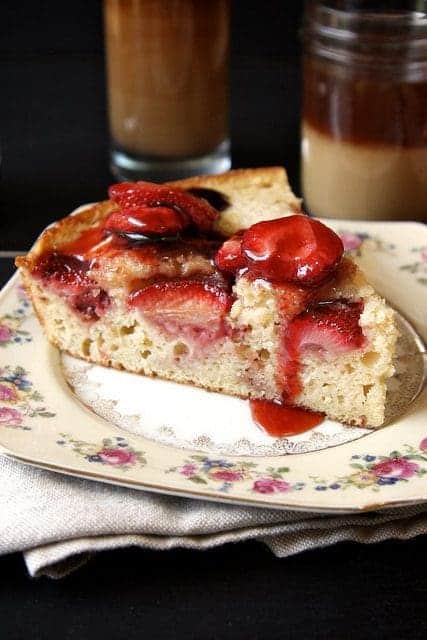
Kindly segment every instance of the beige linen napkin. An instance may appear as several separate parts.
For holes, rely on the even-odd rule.
[[[277,556],[282,557],[348,540],[369,543],[392,538],[406,539],[427,532],[427,504],[404,508],[348,515],[333,515],[243,507],[147,493],[69,477],[34,468],[0,456],[0,554],[22,551],[30,574],[36,576],[62,577],[87,561],[91,553],[102,550],[133,546],[162,550],[177,547],[204,549],[225,543],[249,539],[256,539],[268,545]]]

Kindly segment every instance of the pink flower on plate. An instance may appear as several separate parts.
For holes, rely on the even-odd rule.
[[[426,437],[420,442],[419,446],[420,450],[427,453],[427,437]]]
[[[22,422],[22,414],[17,410],[13,408],[5,407],[0,407],[0,424],[16,425],[20,425]]]
[[[197,465],[187,463],[181,467],[180,473],[187,477],[192,477],[190,476],[196,475],[195,474],[197,470]]]
[[[238,471],[234,471],[226,469],[214,471],[209,474],[211,478],[215,480],[222,481],[230,482],[242,480],[244,476],[243,472]]]
[[[427,262],[427,249],[424,249],[421,253],[421,258],[423,262]]]
[[[113,466],[129,464],[134,464],[136,460],[136,454],[128,450],[122,449],[104,449],[100,451],[97,453],[103,462]]]
[[[11,333],[10,328],[4,325],[0,325],[0,343],[4,343],[9,341],[11,337]]]
[[[380,462],[372,466],[370,470],[377,476],[388,477],[407,478],[412,477],[419,468],[419,465],[404,458],[392,458]]]
[[[253,490],[259,493],[267,494],[277,492],[287,492],[292,487],[288,482],[271,478],[262,478],[254,482],[253,486]]]
[[[350,232],[344,232],[339,235],[343,243],[345,250],[353,250],[359,248],[362,243],[362,239],[357,235]]]
[[[15,389],[9,386],[0,384],[0,401],[13,401],[17,399],[17,394]]]

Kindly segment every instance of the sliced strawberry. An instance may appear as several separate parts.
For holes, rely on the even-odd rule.
[[[168,237],[175,236],[186,228],[190,223],[190,218],[184,213],[168,207],[133,206],[119,211],[114,211],[108,216],[104,222],[104,229],[109,232],[147,236],[164,237]]]
[[[129,182],[121,182],[123,183],[112,184],[108,189],[109,198],[123,209],[144,205],[146,203],[141,200],[141,190],[137,188],[137,183]]]
[[[138,308],[143,316],[155,324],[166,333],[173,337],[181,337],[201,346],[207,345],[218,339],[227,335],[227,327],[225,317],[231,306],[231,297],[223,287],[209,281],[195,280],[175,280],[158,282],[133,292],[129,296],[129,306]]]
[[[110,304],[110,299],[107,293],[96,284],[87,274],[89,263],[71,255],[51,253],[41,257],[33,271],[33,275],[42,279],[48,289],[64,298],[66,302],[86,320],[97,320],[106,310]]]
[[[196,197],[180,189],[153,183],[140,181],[135,183],[123,183],[112,185],[109,189],[109,196],[115,202],[124,210],[135,207],[168,207],[184,213],[188,215],[196,226],[202,231],[210,231],[219,212],[204,199]]]
[[[330,354],[334,356],[364,347],[365,339],[359,321],[363,308],[362,303],[343,300],[314,304],[295,318],[285,327],[282,339],[280,358],[280,374],[284,383],[285,397],[291,399],[301,392],[301,384],[299,375],[301,366],[301,358],[303,354],[309,352],[319,355]]]
[[[238,233],[231,237],[223,243],[217,252],[214,259],[216,265],[220,271],[235,274],[242,269],[246,267],[246,261],[242,251],[242,241],[243,233]]]
[[[318,221],[303,215],[295,215],[287,217],[255,224],[244,233],[242,247],[250,272],[258,277],[262,277],[274,282],[289,282],[308,287],[316,286],[326,281],[336,269],[343,255],[343,246],[339,237],[330,229]]]
[[[87,275],[87,271],[89,267],[89,263],[74,256],[52,253],[48,253],[41,257],[38,261],[33,270],[33,275],[55,286],[59,290],[76,293],[83,291],[91,282]]]
[[[308,310],[301,314],[291,322],[287,330],[288,339],[293,345],[297,344],[300,351],[312,349],[328,352],[334,354],[344,353],[362,347],[365,339],[359,321],[363,305],[359,302],[350,302],[343,300],[330,302],[321,303],[311,306]]]

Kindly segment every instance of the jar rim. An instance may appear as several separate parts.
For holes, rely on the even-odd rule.
[[[375,11],[358,9],[346,10],[334,6],[324,0],[309,0],[306,5],[302,35],[307,48],[318,55],[339,61],[350,55],[366,59],[374,57],[379,61],[392,64],[396,62],[396,57],[404,52],[405,62],[427,63],[427,12],[411,10],[379,9]],[[423,1],[425,5],[427,10],[427,1]]]

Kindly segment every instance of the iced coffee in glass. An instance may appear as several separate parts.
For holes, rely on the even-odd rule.
[[[104,11],[108,96],[111,139],[111,163],[113,172],[117,178],[125,180],[143,179],[164,180],[227,170],[230,166],[228,131],[228,63],[229,41],[229,0],[104,0]]]

